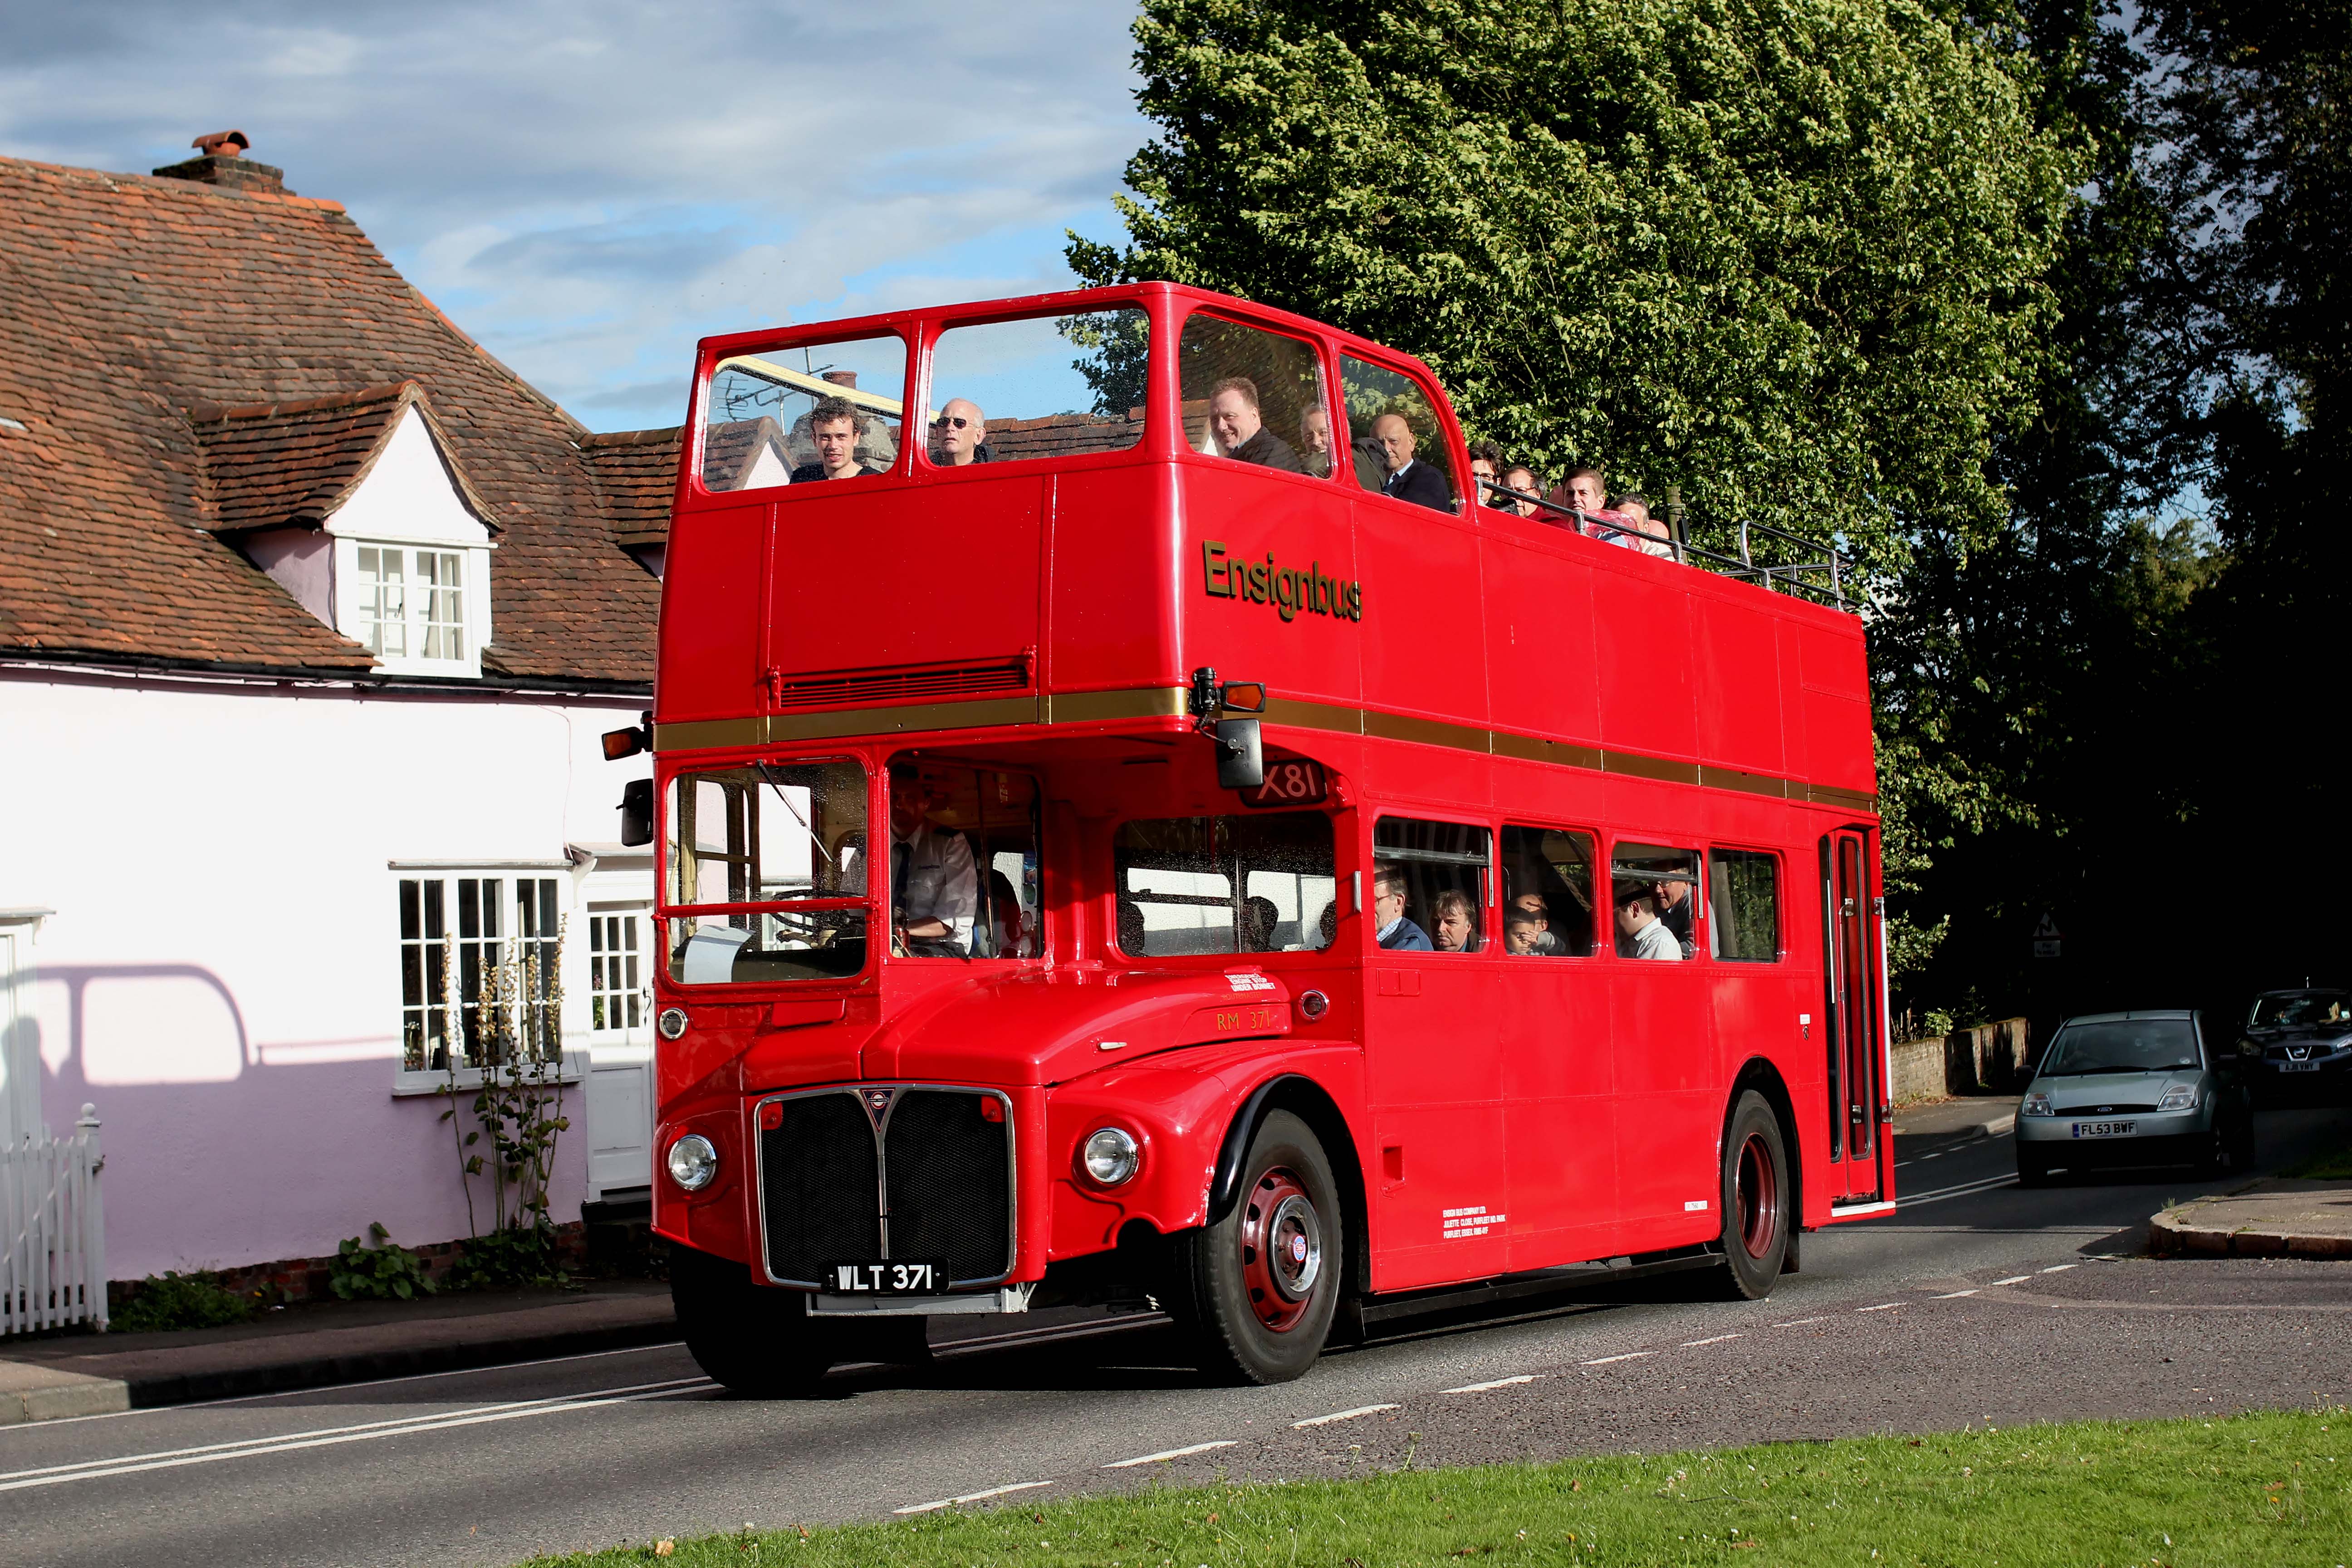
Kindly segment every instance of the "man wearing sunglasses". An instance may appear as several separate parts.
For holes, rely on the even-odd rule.
[[[963,466],[992,461],[994,455],[985,447],[986,426],[983,412],[968,399],[953,398],[945,405],[932,423],[932,460],[940,466]]]

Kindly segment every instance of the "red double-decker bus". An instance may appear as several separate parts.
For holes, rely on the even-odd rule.
[[[702,342],[665,569],[650,789],[624,808],[659,845],[657,1230],[671,1241],[681,1329],[700,1364],[731,1388],[801,1386],[883,1330],[945,1313],[1150,1300],[1177,1320],[1213,1373],[1263,1383],[1298,1375],[1328,1339],[1389,1314],[1653,1268],[1709,1268],[1727,1294],[1759,1298],[1798,1262],[1801,1231],[1893,1207],[1877,826],[1864,635],[1855,616],[1790,590],[1799,578],[1606,531],[1554,510],[1486,504],[1444,392],[1419,361],[1319,323],[1195,289],[1144,284],[735,334]]]

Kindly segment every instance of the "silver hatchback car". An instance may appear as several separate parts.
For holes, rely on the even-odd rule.
[[[2251,1100],[2235,1065],[2209,1047],[2201,1015],[2187,1010],[2152,1010],[2090,1015],[2067,1019],[2053,1035],[2021,1103],[2014,1137],[2020,1182],[2028,1186],[2044,1183],[2055,1173],[2146,1165],[2192,1164],[2209,1173],[2250,1168],[2255,1160]]]

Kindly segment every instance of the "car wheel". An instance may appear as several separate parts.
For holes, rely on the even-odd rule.
[[[1727,1127],[1719,1189],[1723,1219],[1722,1246],[1727,1267],[1717,1282],[1727,1299],[1762,1300],[1769,1295],[1782,1271],[1799,1199],[1790,1181],[1786,1149],[1779,1119],[1761,1094],[1750,1089],[1740,1096]]]
[[[833,1325],[806,1316],[807,1296],[801,1291],[757,1286],[744,1265],[682,1247],[673,1247],[670,1268],[674,1306],[680,1331],[691,1356],[705,1373],[733,1393],[753,1398],[788,1397],[811,1392],[835,1361]]]
[[[2017,1152],[2017,1168],[2019,1185],[2025,1187],[2042,1187],[2050,1184],[2053,1180],[2052,1168],[2043,1158],[2029,1153],[2021,1144]]]
[[[1201,1370],[1219,1380],[1262,1384],[1295,1380],[1315,1363],[1328,1334],[1343,1282],[1343,1217],[1330,1165],[1312,1129],[1288,1111],[1268,1113],[1244,1159],[1244,1185],[1232,1211],[1220,1221],[1176,1238],[1171,1307],[1192,1338]]]

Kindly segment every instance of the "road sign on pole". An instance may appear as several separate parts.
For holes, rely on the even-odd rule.
[[[2033,955],[2038,959],[2055,959],[2060,957],[2062,936],[2052,913],[2045,911],[2036,927],[2033,935]]]

